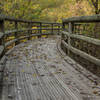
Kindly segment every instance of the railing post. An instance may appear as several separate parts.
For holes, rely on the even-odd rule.
[[[64,45],[61,45],[64,52],[67,53],[67,51]],[[65,35],[63,34],[61,34],[61,40],[65,40]],[[62,26],[63,32],[65,29],[65,27],[66,23],[63,23]]]
[[[40,36],[39,34],[38,38],[41,38],[42,34],[42,23],[40,23],[40,32],[39,30]]]
[[[65,28],[65,23],[63,23],[62,25],[62,29],[64,32]],[[61,39],[65,38],[64,37],[63,33],[62,35],[61,33]]]
[[[32,24],[32,23],[30,23],[30,26],[32,30]],[[31,29],[30,31],[30,35],[32,35],[32,31]],[[32,38],[33,37],[30,37],[30,41]]]
[[[4,24],[4,20],[1,20],[0,23],[0,30],[3,34],[2,40],[1,41],[1,45],[3,45],[4,47],[5,48],[5,40],[4,41],[5,37],[5,32],[4,28],[5,30]],[[5,50],[4,48],[4,52],[5,52]],[[3,53],[3,54],[4,54],[5,53]]]
[[[17,39],[17,42],[16,40],[15,45],[18,45],[19,44],[18,37],[18,32],[15,32],[15,39]],[[15,21],[15,29],[18,30],[18,23],[19,22]]]
[[[31,27],[31,23],[28,23],[29,30],[28,31],[28,40],[30,40],[30,39],[31,29],[30,31]]]
[[[69,33],[72,34],[73,28],[71,21],[70,23],[69,21],[68,25]],[[69,48],[71,45],[70,41],[71,42],[70,36],[68,36],[68,47],[69,45],[68,50],[68,55],[70,55],[70,51]]]
[[[40,33],[42,36],[42,23],[40,23]]]
[[[5,53],[5,29],[4,24],[4,20],[1,20],[0,23],[0,30],[3,34],[3,37],[2,37],[0,45],[3,45],[4,47],[4,49],[2,55],[6,54]]]
[[[52,32],[54,32],[53,28],[53,24],[51,24],[51,34],[55,34]]]
[[[62,28],[64,31],[65,27],[65,23],[62,24]]]
[[[58,23],[58,36],[60,32],[60,25]]]

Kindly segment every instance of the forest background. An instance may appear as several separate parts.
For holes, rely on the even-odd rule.
[[[8,16],[12,16],[16,18],[29,19],[29,20],[40,21],[45,21],[58,22],[62,22],[60,21],[64,18],[66,18],[74,16],[81,16],[88,15],[99,14],[100,12],[100,0],[0,0],[0,13]]]

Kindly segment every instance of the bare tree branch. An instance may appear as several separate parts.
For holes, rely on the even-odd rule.
[[[91,0],[94,7],[96,8],[96,2],[93,0]]]

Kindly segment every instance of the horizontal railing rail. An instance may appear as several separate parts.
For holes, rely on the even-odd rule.
[[[100,40],[88,37],[80,35],[74,34],[70,34],[69,32],[63,31],[62,30],[62,34],[69,36],[73,38],[80,39],[87,42],[100,46]]]
[[[48,22],[38,21],[27,20],[14,18],[15,17],[11,17],[0,14],[0,21],[4,20],[7,21],[12,21],[16,22],[14,21],[18,22],[29,23],[37,23],[50,24],[54,24],[58,25],[59,24],[60,26],[61,23],[52,22]]]

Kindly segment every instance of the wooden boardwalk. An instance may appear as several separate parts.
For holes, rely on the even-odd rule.
[[[100,84],[95,84],[95,80],[100,80],[96,77],[76,63],[68,57],[64,55],[59,46],[60,37],[55,36],[57,37],[51,37],[44,39],[44,38],[28,41],[24,43],[22,43],[13,48],[11,52],[8,54],[6,63],[6,67],[4,75],[4,83],[2,95],[2,100],[100,100]]]

